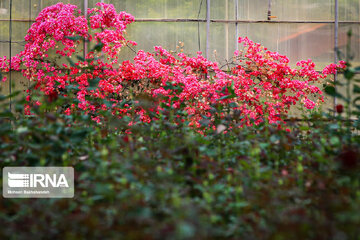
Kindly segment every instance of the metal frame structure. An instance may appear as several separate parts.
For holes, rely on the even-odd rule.
[[[210,42],[209,38],[210,40],[210,0],[207,0],[206,9],[206,58],[209,58],[210,55],[209,54]]]
[[[335,0],[334,12],[335,12],[334,30],[334,50],[335,54],[334,55],[334,63],[337,63],[338,61],[338,30],[339,26],[338,5],[338,0]],[[336,72],[334,76],[334,81],[335,83],[334,86],[336,90],[337,74]],[[334,108],[337,104],[337,99],[335,95],[334,98],[334,102],[333,100]],[[335,112],[334,113],[335,115]]]
[[[9,56],[11,57],[9,57],[11,60],[12,52],[12,0],[10,0],[9,7],[9,12],[10,10],[9,17]],[[10,60],[9,73],[9,96],[10,94],[9,103],[9,109],[11,112],[12,108],[12,101],[11,97],[12,91],[12,64]]]

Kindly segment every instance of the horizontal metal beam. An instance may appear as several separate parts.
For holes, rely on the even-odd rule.
[[[302,23],[327,23],[331,24],[336,22],[332,21],[310,21],[298,20],[294,21],[290,20],[225,20],[218,19],[214,20],[211,20],[211,22],[222,23],[293,23],[297,24]],[[346,24],[359,24],[360,22],[360,21],[339,21],[339,23]]]
[[[332,24],[330,23],[335,23],[335,21],[312,21],[298,20],[294,21],[290,20],[229,20],[215,19],[211,19],[210,22],[215,23],[327,23]],[[206,19],[187,19],[177,18],[171,19],[159,18],[155,19],[151,18],[147,19],[148,18],[139,18],[134,20],[136,21],[134,22],[206,22]],[[360,21],[339,21],[339,24],[360,24]],[[35,22],[35,20],[23,19],[12,19],[13,22]],[[8,22],[11,20],[7,19],[0,19],[0,22]]]

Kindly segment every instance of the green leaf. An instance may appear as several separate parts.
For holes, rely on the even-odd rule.
[[[357,102],[358,101],[360,101],[360,97],[358,97],[354,99],[353,102],[354,105],[358,105]]]
[[[352,79],[354,77],[355,73],[355,69],[353,68],[348,68],[344,71],[344,75],[346,79]]]
[[[77,55],[79,56],[76,56],[77,59],[84,62],[85,61],[84,57]]]
[[[75,41],[79,40],[83,37],[79,36],[65,36],[64,38]]]
[[[356,67],[353,69],[356,71],[360,71],[360,66]]]
[[[347,31],[347,36],[350,38],[352,35],[352,29],[349,29],[348,33]]]
[[[338,137],[336,136],[334,136],[330,138],[330,144],[333,145],[339,145],[340,143],[340,141]]]
[[[239,201],[232,203],[232,206],[235,208],[244,208],[249,206],[249,203],[245,201]]]
[[[6,95],[1,95],[0,93],[0,101],[2,101],[8,98]]]
[[[229,107],[231,108],[235,108],[239,106],[234,102],[230,102],[232,103],[229,103]]]
[[[226,89],[226,86],[225,86],[220,90],[216,90],[217,93],[224,93]]]
[[[71,66],[74,67],[75,65],[75,64],[73,60],[71,58],[67,57],[67,59]]]
[[[360,111],[353,111],[352,112],[353,115],[360,116]],[[360,105],[359,105],[356,107],[360,110]]]
[[[71,141],[74,143],[82,143],[84,139],[85,139],[88,134],[88,130],[86,129],[81,129],[77,131],[76,131],[71,134]]]
[[[73,84],[70,84],[66,86],[66,89],[71,90],[69,91],[73,90],[77,91],[80,89],[77,87],[80,87]]]
[[[98,77],[96,77],[96,78],[89,81],[89,86],[92,88],[97,87],[99,82],[101,79]]]
[[[227,95],[222,97],[216,100],[219,100],[217,101],[228,99],[235,98],[236,96],[236,94],[230,94],[232,95]]]
[[[164,88],[166,90],[171,90],[176,89],[176,86],[172,85],[171,83],[167,83],[166,87],[165,85]]]
[[[354,84],[353,93],[360,93],[360,86]]]
[[[0,101],[2,101],[8,99],[13,98],[20,94],[21,91],[15,91],[10,94],[8,95],[0,95]]]
[[[346,98],[341,94],[336,91],[335,87],[331,86],[326,86],[325,89],[324,89],[327,94],[333,97],[341,98],[342,99],[346,100]]]
[[[12,118],[14,116],[12,112],[8,111],[4,112],[0,112],[0,118]]]
[[[231,86],[228,86],[227,88],[229,93],[232,93],[230,94],[235,95],[234,85],[234,81],[233,80]]]
[[[101,41],[100,43],[98,43],[93,47],[92,51],[96,51],[101,52],[104,45]]]
[[[328,95],[333,96],[336,94],[336,90],[335,87],[331,86],[326,86],[324,90],[325,90],[325,91]]]
[[[176,96],[171,99],[173,101],[178,101],[179,99],[180,98]]]
[[[132,105],[132,101],[131,100],[127,100],[125,99],[121,101],[120,106],[122,108],[123,108],[125,104]]]

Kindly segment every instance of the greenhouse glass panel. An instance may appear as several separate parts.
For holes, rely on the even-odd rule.
[[[8,41],[9,39],[9,22],[7,21],[0,21],[0,41]]]
[[[11,84],[11,88],[12,92],[19,91],[23,92],[30,87],[30,84],[28,80],[23,76],[21,72],[18,72],[12,71],[11,76],[12,79]],[[7,82],[0,82],[0,94],[7,95],[10,93],[9,82],[10,81],[5,81]],[[3,75],[9,79],[9,73],[5,74]],[[21,97],[21,95],[18,96]]]
[[[219,62],[220,67],[221,66],[225,65],[227,61],[231,61],[231,59],[235,50],[235,24],[212,23],[210,27],[210,45],[209,58],[210,60]]]
[[[198,33],[198,29],[200,32],[200,50],[203,51],[205,50],[205,43],[206,35],[204,30],[205,28],[205,24],[200,22],[199,27],[197,23],[170,23],[150,22],[152,23],[144,22],[137,22],[130,25],[127,31],[127,38],[134,41],[138,43],[135,49],[143,49],[147,51],[153,51],[154,47],[158,45],[163,46],[165,49],[175,51],[183,49],[183,52],[193,55],[199,50]]]
[[[334,0],[272,0],[271,10],[272,16],[277,17],[273,20],[285,21],[283,20],[300,21],[334,21]]]
[[[360,1],[358,0],[339,0],[339,20],[342,21],[360,21],[360,16],[359,12],[360,6]]]
[[[342,23],[343,24],[339,24],[339,49],[341,53],[340,59],[344,59],[345,58],[346,50],[346,46],[349,40],[350,42],[350,51],[351,55],[353,58],[353,65],[360,65],[360,25],[356,24]],[[350,30],[351,30],[352,34],[351,38],[349,39],[347,35]]]
[[[212,0],[211,3],[211,9],[210,7],[211,12],[210,13],[211,19],[223,19],[228,20],[226,19],[234,20],[236,11],[235,10],[235,1],[233,0]],[[203,7],[205,10],[206,8],[206,1],[204,0]]]
[[[9,19],[9,1],[7,0],[0,0],[0,18],[1,20],[5,19]]]
[[[321,23],[314,23],[312,24],[281,24],[279,27],[279,37],[277,40],[278,49],[279,53],[283,54],[288,56],[293,66],[298,61],[312,59],[316,63],[319,70],[329,63],[333,62],[334,56],[334,28],[333,24]]]
[[[291,65],[294,67],[297,61],[311,59],[316,62],[319,69],[325,65],[333,61],[334,56],[333,52],[334,46],[334,41],[333,24],[319,23],[315,24],[279,23],[242,23],[238,25],[239,37],[247,37],[251,40],[260,44],[272,51],[278,52],[289,57]],[[213,52],[215,49],[218,55],[225,59],[224,38],[226,35],[226,30],[223,24],[212,24],[211,34],[211,48]],[[234,27],[229,27],[229,37],[228,50],[230,58],[234,49],[233,44],[235,41]]]
[[[55,0],[42,0],[40,1],[39,1],[41,5],[41,9],[45,8],[45,7],[53,5],[58,3],[61,2],[65,4],[68,4],[77,5],[81,10],[83,7],[84,0],[61,0],[63,1]]]
[[[12,2],[12,19],[20,19],[29,20],[30,14],[29,2],[28,1],[18,0],[11,0]],[[10,9],[9,7],[9,11],[10,13]]]
[[[42,9],[42,0],[32,0],[29,2],[31,2],[30,7],[31,5],[30,15],[31,13],[31,19],[35,19],[38,15]]]
[[[237,0],[238,2],[238,19],[241,20],[266,20],[267,18],[268,5],[268,1],[260,0]],[[235,19],[236,18],[235,14],[233,19]],[[222,0],[218,0],[216,1],[220,1]],[[235,6],[234,9],[235,11]]]
[[[5,56],[9,56],[9,43],[0,42],[0,57]]]
[[[29,27],[29,23],[25,22],[12,22],[12,41],[16,41],[16,42],[20,41],[24,41],[24,37],[25,37],[30,26]]]
[[[14,56],[19,53],[23,50],[24,50],[24,44],[18,43],[12,43],[11,46],[11,56]],[[9,44],[8,45],[9,47]]]
[[[181,1],[175,0],[125,0],[121,1],[115,0],[106,0],[103,2],[113,4],[118,11],[125,11],[131,14],[136,18],[150,18],[154,19],[161,18],[175,19],[179,18],[186,19],[194,19],[198,18],[198,12],[200,8],[200,4],[202,0],[183,0]],[[206,9],[206,0],[203,0],[201,9],[199,18],[204,18]],[[101,1],[95,0],[89,0],[89,7],[94,7],[96,3]]]

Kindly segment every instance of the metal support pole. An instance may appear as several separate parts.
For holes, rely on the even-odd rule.
[[[225,26],[225,57],[227,61],[229,58],[229,23],[226,23]],[[228,1],[230,0],[225,0],[225,17],[227,21],[228,19]]]
[[[270,0],[268,0],[268,7],[267,20],[270,21],[271,19],[271,14],[272,16],[271,12],[271,9],[272,1]]]
[[[210,36],[210,0],[207,0],[206,13],[206,57],[208,60],[209,56]]]
[[[104,60],[103,50],[101,48],[101,55],[100,56],[101,60]],[[104,3],[104,0],[101,0],[101,3]],[[101,10],[104,10],[103,6],[102,8],[101,6]]]
[[[88,0],[84,0],[84,15],[87,20],[87,14],[88,4]],[[84,52],[83,50],[84,54],[84,60],[87,54],[87,44],[86,40],[88,39],[84,39],[84,43],[83,48],[84,46]]]
[[[32,0],[29,0],[29,7],[28,5],[29,9],[29,13],[28,11],[29,17],[28,28],[29,30],[32,24],[32,16],[31,12],[32,6]],[[29,80],[28,78],[27,85],[28,90],[30,90],[30,84],[31,86],[30,82],[30,78]]]
[[[236,19],[235,26],[235,49],[238,50],[239,50],[238,37],[239,39],[238,26],[238,21],[237,23],[238,19],[238,0],[234,0],[235,2],[235,21]]]
[[[202,5],[203,1],[204,0],[201,0],[198,13],[197,18],[196,22],[197,20],[198,39],[198,51],[201,51],[201,41],[200,26],[200,18],[199,20]]]
[[[32,27],[31,26],[31,21],[32,15],[31,14],[32,2],[33,1],[29,0],[29,5],[28,6],[29,10],[28,14],[29,18],[28,28]]]
[[[339,25],[338,12],[338,0],[335,0],[335,10],[334,8],[335,16],[334,33],[334,61],[336,65],[338,61],[338,29]],[[336,90],[337,74],[337,73],[335,73],[334,78],[334,86]],[[337,103],[337,99],[335,95],[334,98],[334,110]]]
[[[9,5],[9,56],[10,60],[9,67],[9,95],[13,94],[12,93],[12,65],[11,61],[12,55],[12,0],[10,0]],[[12,99],[10,96],[9,101],[9,109],[11,112],[12,108]]]
[[[40,12],[42,8],[42,0],[38,0],[38,13],[36,14],[40,13]]]

